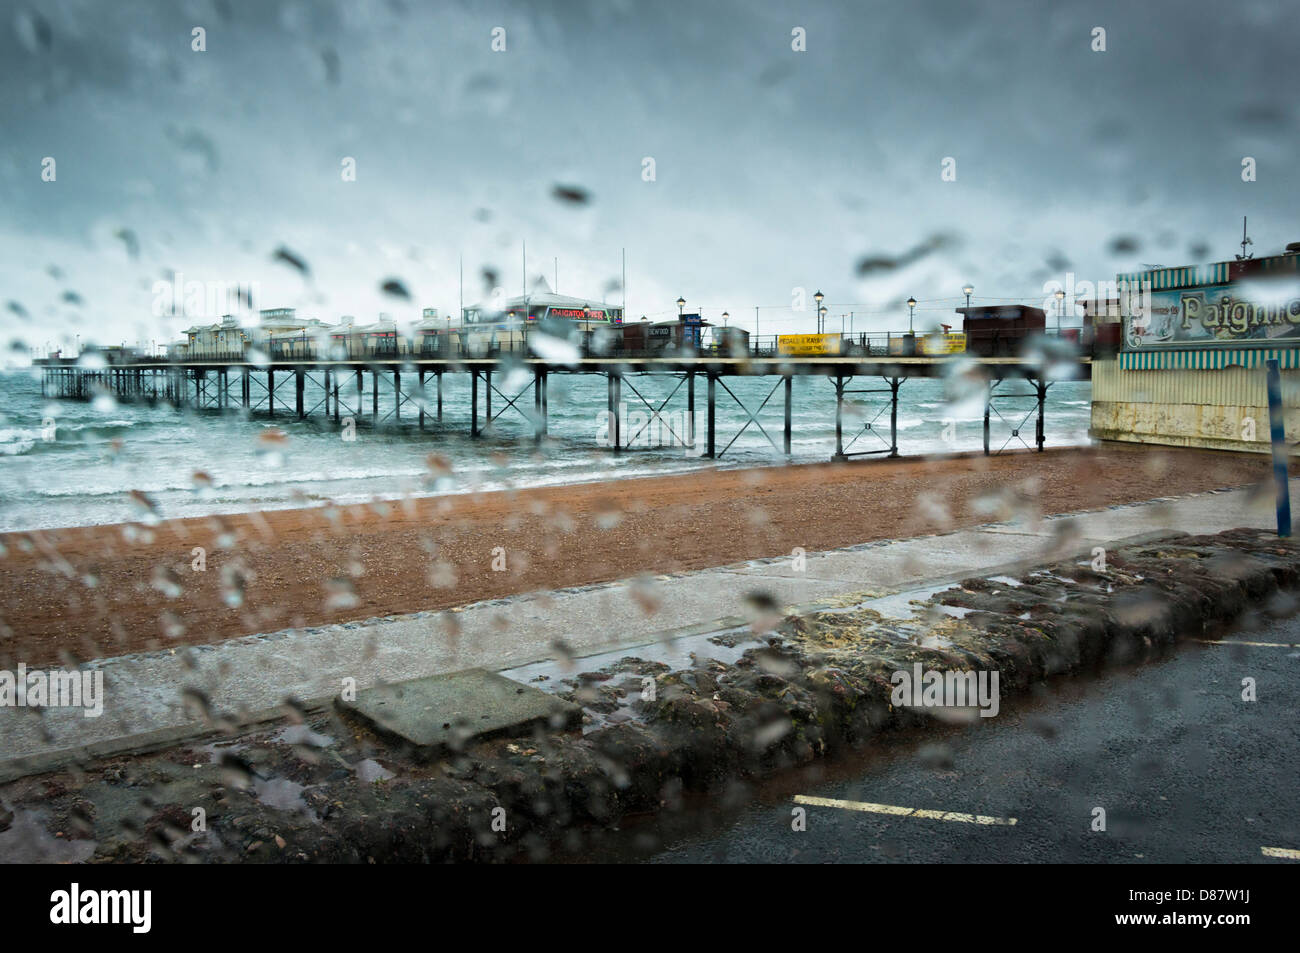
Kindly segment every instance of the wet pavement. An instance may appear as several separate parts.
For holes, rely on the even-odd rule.
[[[912,736],[833,765],[818,764],[754,789],[733,793],[726,808],[698,801],[690,811],[626,828],[607,850],[581,859],[645,857],[660,862],[923,862],[1288,863],[1264,856],[1263,848],[1300,849],[1300,802],[1295,793],[1300,756],[1300,617],[1224,634],[1225,644],[1188,643],[1163,660],[1087,678],[1056,679],[1030,699],[1007,700],[998,717]],[[793,830],[798,797],[1015,818],[1015,825],[968,823],[806,804],[806,831]],[[1242,701],[1243,679],[1254,679],[1257,701]],[[1105,810],[1105,831],[1094,831],[1099,808]]]

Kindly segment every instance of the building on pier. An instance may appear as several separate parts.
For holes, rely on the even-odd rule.
[[[955,308],[956,312],[963,316],[964,350],[969,353],[986,356],[1008,356],[1018,354],[1028,339],[1045,334],[1046,324],[1045,312],[1040,308],[1017,304],[1005,305],[981,305]]]
[[[1300,420],[1294,412],[1300,405],[1300,243],[1293,243],[1280,255],[1173,268],[1159,268],[1117,276],[1117,285],[1131,293],[1123,295],[1122,338],[1118,354],[1094,357],[1090,435],[1097,439],[1230,450],[1268,451],[1270,444],[1265,362],[1277,359],[1281,370],[1283,407],[1289,414],[1285,433],[1290,444],[1300,439]]]
[[[587,299],[556,294],[542,281],[538,292],[495,301],[479,303],[465,308],[462,313],[462,323],[466,325],[498,324],[509,321],[516,321],[522,324],[548,320],[562,320],[576,322],[582,330],[590,331],[597,326],[623,323],[623,307]]]
[[[168,352],[172,357],[183,359],[227,358],[244,353],[250,347],[266,351],[277,345],[285,348],[294,336],[311,339],[330,327],[316,318],[300,318],[294,308],[280,308],[260,311],[258,324],[243,326],[235,315],[225,315],[220,322],[209,325],[195,325],[183,331],[184,339],[171,345]]]
[[[472,353],[488,354],[503,350],[523,350],[530,327],[540,324],[547,325],[550,333],[586,344],[598,335],[623,323],[623,307],[587,299],[554,294],[542,280],[536,293],[480,303],[463,308],[461,321],[447,328],[446,333],[453,343]],[[430,344],[435,350],[440,341],[431,340]]]

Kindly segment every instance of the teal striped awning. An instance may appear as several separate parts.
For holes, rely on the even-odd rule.
[[[1279,349],[1267,348],[1239,349],[1159,350],[1120,352],[1119,365],[1121,370],[1214,369],[1220,369],[1232,366],[1248,368],[1264,367],[1266,360],[1277,359],[1282,370],[1300,368],[1300,346]]]
[[[1224,284],[1230,280],[1230,265],[1226,262],[1197,266],[1192,266],[1116,274],[1117,281],[1126,283],[1133,288],[1149,282],[1153,291]]]

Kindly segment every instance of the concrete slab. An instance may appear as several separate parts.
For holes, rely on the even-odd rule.
[[[335,700],[338,708],[380,735],[416,749],[419,753],[431,756],[458,749],[474,739],[523,735],[539,724],[554,729],[575,728],[581,726],[582,708],[555,696],[479,668],[360,690],[353,701]]]

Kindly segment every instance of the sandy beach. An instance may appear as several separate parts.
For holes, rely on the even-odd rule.
[[[447,607],[521,593],[736,562],[955,529],[1000,519],[1025,518],[1261,482],[1269,476],[1268,458],[1209,452],[1111,446],[940,460],[906,459],[697,473],[611,482],[438,497],[338,508],[314,508],[136,524],[110,525],[0,536],[0,666],[62,662],[218,641],[252,633]],[[195,570],[195,547],[204,549],[205,569]]]

